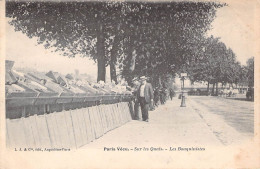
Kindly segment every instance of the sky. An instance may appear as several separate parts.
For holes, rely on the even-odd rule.
[[[75,69],[78,69],[80,73],[85,73],[90,74],[96,77],[97,73],[97,68],[95,63],[87,58],[69,58],[50,51],[45,49],[42,45],[37,45],[36,39],[30,39],[25,35],[20,32],[15,32],[13,27],[7,23],[8,21],[6,19],[6,59],[15,61],[15,67],[19,68],[22,67],[28,67],[40,71],[44,71],[46,72],[50,70],[57,71],[63,74],[73,73]],[[233,1],[233,3],[226,7],[222,8],[217,11],[217,16],[212,25],[212,30],[208,32],[208,36],[212,35],[215,37],[220,37],[220,41],[224,42],[226,46],[232,49],[237,56],[237,60],[241,62],[242,64],[246,64],[247,59],[254,56],[254,51],[255,41],[257,37],[255,35],[254,24],[255,4],[251,1],[249,1],[245,4],[246,1]],[[106,72],[109,73],[109,70]]]
[[[238,0],[228,4],[228,6],[218,9],[216,18],[212,24],[212,30],[208,32],[209,37],[211,34],[215,37],[220,37],[220,41],[224,42],[229,49],[230,47],[237,56],[237,60],[241,62],[241,64],[245,65],[248,58],[255,56],[254,50],[256,50],[256,44],[257,36],[255,36],[256,32],[255,28],[256,18],[255,20],[256,6],[255,1],[251,0],[252,1],[244,0]]]
[[[72,58],[66,57],[50,51],[52,50],[46,50],[43,45],[37,45],[37,41],[35,37],[31,39],[24,34],[20,32],[15,32],[13,26],[12,26],[6,22],[6,59],[9,60],[15,61],[14,67],[19,68],[31,68],[39,71],[46,72],[50,71],[50,70],[59,72],[65,75],[69,73],[74,73],[75,69],[79,69],[79,73],[86,73],[94,76],[95,78],[97,75],[97,68],[95,62],[85,57],[85,58],[80,57]]]

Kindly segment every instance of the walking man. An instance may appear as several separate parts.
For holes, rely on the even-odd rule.
[[[169,92],[170,90],[170,95],[171,101],[175,93],[174,92],[172,88],[170,88]]]
[[[140,103],[142,113],[142,117],[143,121],[149,122],[149,116],[148,112],[150,103],[153,102],[153,98],[154,98],[152,86],[151,84],[146,82],[146,81],[147,78],[144,76],[141,77],[140,78],[141,84],[138,90],[137,94],[139,103]]]

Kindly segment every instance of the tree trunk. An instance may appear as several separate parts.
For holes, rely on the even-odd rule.
[[[105,80],[106,74],[105,51],[104,47],[105,48],[104,44],[105,42],[103,26],[101,22],[99,22],[97,29],[97,59],[98,69],[98,73],[97,82],[102,81],[103,81],[105,82],[106,78]]]
[[[110,69],[110,73],[111,81],[113,80],[116,84],[118,83],[117,80],[116,70],[117,54],[118,49],[119,45],[120,42],[119,37],[117,34],[114,39],[114,41],[111,51]]]
[[[112,62],[110,64],[110,74],[111,82],[114,81],[116,85],[117,84],[118,84],[116,72],[116,64]]]
[[[127,42],[128,46],[127,49],[127,53],[128,67],[129,73],[133,72],[135,67],[135,58],[133,58],[133,40],[131,36],[129,36],[128,39],[128,44]]]
[[[214,95],[215,85],[215,83],[213,83],[213,85],[211,95]]]
[[[98,73],[97,82],[102,81],[104,81],[104,83],[106,79],[105,78],[106,74],[105,59],[100,58],[99,57],[97,61],[98,65]]]
[[[209,86],[210,82],[208,80],[207,89],[207,93],[209,93]]]
[[[125,77],[124,77],[127,82],[131,82],[133,78],[133,70],[131,70],[131,66],[132,68],[134,63],[135,65],[135,61],[133,64],[133,54],[132,56],[133,52],[132,50],[133,48],[131,35],[130,37],[129,35],[126,41],[127,46],[126,48],[125,55],[126,53],[125,66],[124,71]]]
[[[218,82],[216,82],[216,96],[218,96]]]
[[[135,69],[135,65],[136,55],[132,52],[131,57],[130,66],[130,70],[132,73]]]
[[[162,87],[161,76],[159,76],[158,80],[158,84],[160,85],[158,85],[160,89]]]

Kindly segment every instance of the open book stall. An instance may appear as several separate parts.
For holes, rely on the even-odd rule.
[[[109,131],[124,124],[132,119],[133,108],[132,103],[132,95],[130,91],[124,90],[120,90],[121,87],[109,85],[101,82],[92,84],[80,77],[72,74],[63,75],[57,72],[50,71],[46,73],[30,70],[17,70],[13,69],[14,62],[10,61],[6,61],[5,91],[6,103],[6,117],[7,139],[8,147],[32,147],[61,148],[78,148],[100,137]]]

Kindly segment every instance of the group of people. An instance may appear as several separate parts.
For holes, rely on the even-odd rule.
[[[151,83],[147,82],[147,77],[143,76],[141,76],[138,81],[138,78],[134,78],[133,81],[134,86],[133,87],[133,93],[135,97],[134,104],[135,119],[140,121],[139,112],[139,108],[141,108],[142,116],[142,120],[148,122],[149,122],[149,110],[153,111],[156,108],[154,107],[158,107],[160,103],[165,105],[167,98],[171,97],[170,98],[172,99],[175,94],[173,90],[173,89],[168,90],[166,87],[162,88],[156,87],[157,88],[153,89]]]
[[[172,88],[168,89],[165,87],[159,88],[161,87],[156,87],[154,90],[154,106],[158,107],[159,104],[165,104],[168,98],[170,97],[171,101],[172,99],[175,95],[175,93],[173,89]]]

